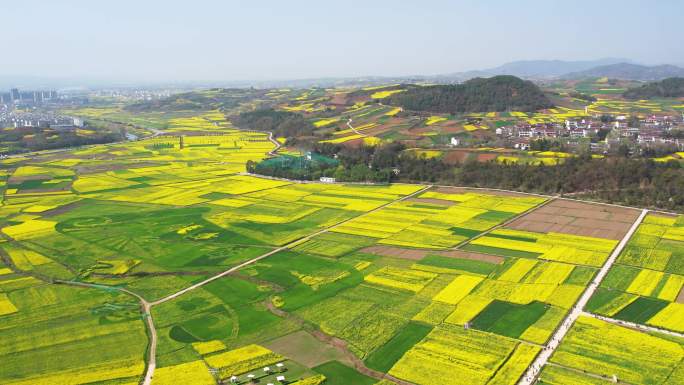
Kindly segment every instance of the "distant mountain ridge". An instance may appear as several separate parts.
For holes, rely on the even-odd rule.
[[[530,60],[514,61],[489,69],[461,72],[439,76],[445,78],[450,78],[464,80],[476,77],[489,77],[499,75],[510,75],[525,78],[556,78],[568,73],[587,70],[596,67],[630,61],[628,59],[620,58],[605,58],[596,60],[580,61],[546,60]]]
[[[592,68],[582,71],[574,72],[563,75],[562,78],[567,79],[576,79],[600,77],[616,78],[625,80],[656,81],[673,77],[684,77],[684,68],[672,65],[666,65],[648,66],[629,63],[616,63]]]
[[[365,76],[267,80],[241,80],[155,81],[149,82],[119,81],[99,79],[51,78],[24,76],[12,76],[0,75],[0,90],[7,90],[11,87],[35,88],[100,87],[129,88],[133,87],[172,88],[183,90],[190,90],[194,88],[247,88],[251,87],[268,88],[290,87],[294,88],[352,86],[362,87],[385,84],[414,83],[434,83],[443,84],[458,83],[479,77],[491,77],[499,75],[509,75],[531,80],[551,80],[555,79],[570,80],[597,77],[606,77],[626,80],[657,81],[667,78],[684,76],[684,68],[676,65],[665,65],[649,66],[637,64],[626,58],[605,58],[596,60],[571,61],[557,60],[525,60],[509,62],[493,68],[433,75],[379,76]]]

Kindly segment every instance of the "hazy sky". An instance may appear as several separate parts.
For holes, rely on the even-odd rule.
[[[482,0],[460,1],[406,0],[284,1],[138,0],[0,0],[0,12],[3,30],[0,75],[20,75],[154,81],[183,80],[261,80],[342,76],[432,74],[492,67],[508,61],[526,59],[553,59],[578,60],[608,57],[624,57],[649,64],[684,63],[684,0],[572,0]]]

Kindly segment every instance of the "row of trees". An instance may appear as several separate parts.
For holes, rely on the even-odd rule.
[[[310,148],[330,156],[337,156],[340,164],[334,167],[307,170],[299,175],[282,171],[278,174],[269,174],[269,170],[260,170],[261,173],[290,178],[316,180],[322,176],[333,176],[339,181],[368,182],[420,182],[464,186],[495,188],[547,194],[568,194],[613,203],[676,210],[684,210],[684,168],[677,162],[662,163],[643,158],[631,158],[626,155],[593,160],[589,155],[566,159],[563,163],[554,166],[488,162],[479,162],[473,159],[458,165],[448,165],[436,158],[427,159],[405,151],[403,144],[391,143],[374,147],[364,146],[353,148],[327,144],[312,144]]]
[[[460,168],[456,178],[456,183],[470,186],[500,188],[513,190],[551,194],[573,194],[580,197],[587,197],[613,203],[678,210],[684,209],[684,170],[678,162],[659,163],[649,159],[618,157],[602,159],[580,158],[569,158],[563,163],[556,166],[536,166],[513,164],[467,162]]]
[[[12,154],[33,151],[73,147],[85,145],[109,143],[124,140],[124,131],[117,129],[95,129],[94,132],[88,135],[79,135],[74,131],[57,131],[49,128],[35,127],[20,127],[10,130],[4,131],[0,131],[0,141],[5,149],[0,152],[4,154]]]

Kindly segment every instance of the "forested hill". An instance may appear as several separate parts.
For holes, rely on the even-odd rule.
[[[553,107],[552,103],[540,89],[532,82],[523,80],[514,76],[503,75],[489,78],[476,78],[457,85],[414,86],[408,89],[407,91],[390,96],[387,100],[389,104],[400,106],[409,110],[448,113],[459,113],[501,111],[535,111],[540,109]]]
[[[624,97],[637,100],[664,97],[684,97],[684,77],[673,77],[657,82],[647,84],[640,87],[629,89],[624,93]]]

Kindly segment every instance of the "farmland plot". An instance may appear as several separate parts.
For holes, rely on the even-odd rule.
[[[642,332],[611,324],[590,317],[580,317],[552,357],[550,362],[610,379],[614,374],[620,380],[630,383],[649,384],[658,384],[681,383],[684,379],[682,375],[681,361],[684,356],[684,342]],[[552,368],[549,383],[554,383],[553,377],[558,376]],[[541,373],[544,382],[545,373]]]
[[[645,218],[609,273],[598,291],[589,303],[589,310],[595,313],[615,318],[681,332],[684,331],[684,298],[682,294],[684,286],[684,270],[679,268],[680,260],[684,260],[684,239],[680,234],[683,230],[681,217],[666,216],[650,214]]]

